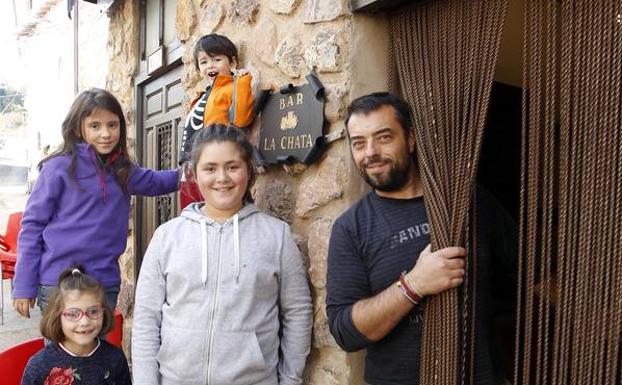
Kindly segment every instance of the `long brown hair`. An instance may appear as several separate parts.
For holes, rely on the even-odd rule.
[[[117,178],[124,192],[128,194],[128,181],[132,165],[132,162],[127,149],[127,131],[126,122],[122,107],[116,98],[109,92],[105,90],[97,88],[90,88],[77,96],[72,105],[62,124],[62,131],[63,143],[61,147],[45,158],[38,164],[39,170],[44,162],[54,157],[65,155],[70,155],[72,159],[68,172],[70,176],[75,180],[78,153],[77,148],[77,143],[84,142],[81,132],[82,124],[85,118],[91,115],[95,109],[106,110],[118,116],[120,123],[120,135],[117,147],[119,152],[119,157],[108,166],[110,170]]]
[[[73,267],[63,271],[59,277],[59,286],[52,292],[47,306],[43,314],[40,324],[40,329],[42,336],[53,342],[62,342],[65,338],[63,332],[60,318],[65,306],[64,297],[70,291],[90,292],[96,295],[100,301],[104,311],[102,326],[100,334],[106,334],[114,327],[114,319],[112,311],[107,305],[104,288],[96,279],[84,273],[84,270],[80,267]]]
[[[193,145],[191,160],[192,171],[197,175],[197,170],[198,162],[204,147],[208,144],[214,142],[218,143],[225,142],[229,142],[234,143],[239,150],[242,158],[247,168],[249,179],[246,192],[243,198],[245,202],[253,203],[253,199],[251,193],[251,189],[256,179],[256,173],[253,158],[253,148],[246,136],[242,131],[233,125],[215,124],[210,124],[195,135]]]

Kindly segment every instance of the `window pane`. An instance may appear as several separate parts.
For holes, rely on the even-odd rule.
[[[149,55],[155,51],[159,47],[160,15],[160,0],[147,0],[146,15],[146,37],[145,41],[146,45],[146,54]]]
[[[163,38],[164,42],[164,45],[168,46],[174,42],[176,38],[175,25],[175,21],[177,2],[176,0],[164,0],[164,34]]]

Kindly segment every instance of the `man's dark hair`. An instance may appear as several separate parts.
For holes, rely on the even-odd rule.
[[[194,49],[194,60],[196,69],[198,70],[198,60],[197,60],[199,52],[205,52],[208,56],[224,55],[229,59],[230,63],[235,59],[237,62],[238,54],[238,50],[234,43],[228,38],[222,35],[214,34],[209,34],[201,37],[196,43]]]
[[[407,103],[397,96],[388,92],[375,92],[370,94],[362,96],[352,101],[348,107],[345,122],[346,129],[350,118],[354,114],[363,114],[365,115],[378,110],[385,106],[392,106],[395,112],[397,120],[401,125],[406,138],[412,127],[411,112],[409,105]]]

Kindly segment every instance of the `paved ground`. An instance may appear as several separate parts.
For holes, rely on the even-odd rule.
[[[32,338],[40,336],[39,329],[39,322],[41,318],[39,308],[31,309],[31,318],[29,319],[22,317],[16,312],[12,308],[10,297],[10,280],[4,280],[4,324],[0,326],[0,351],[19,342]]]
[[[10,294],[10,288],[11,282],[8,280],[3,280],[3,298],[4,307],[3,311],[4,317],[4,324],[0,326],[0,350],[17,343],[40,335],[38,328],[40,317],[40,313],[37,307],[31,313],[31,319],[27,319],[20,316],[13,310]],[[27,187],[23,186],[0,186],[0,234],[5,232],[8,214],[15,211],[22,211],[27,197],[25,193]]]

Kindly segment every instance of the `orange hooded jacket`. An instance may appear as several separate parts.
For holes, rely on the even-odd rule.
[[[252,78],[251,74],[246,74],[237,78],[235,82],[233,76],[225,75],[218,75],[214,81],[211,92],[208,98],[204,114],[204,125],[206,126],[211,123],[232,124],[239,128],[244,128],[250,125],[255,117],[253,109],[253,103],[254,103],[251,84]],[[236,88],[236,93],[234,111],[235,111],[233,123],[229,121],[229,114],[230,108],[233,102],[233,97],[234,83]],[[193,107],[203,94],[201,93],[191,102]]]

